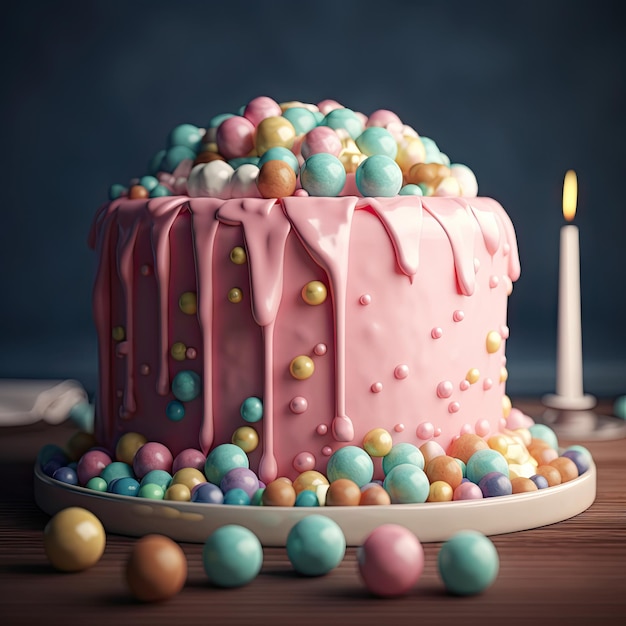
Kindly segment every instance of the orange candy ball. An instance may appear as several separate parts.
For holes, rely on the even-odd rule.
[[[449,485],[453,490],[462,482],[463,474],[461,467],[455,458],[445,455],[432,458],[425,467],[425,471],[430,483],[438,481],[443,481]]]
[[[524,477],[516,477],[511,480],[512,490],[512,494],[529,492],[538,490],[537,485],[533,481],[528,478]]]
[[[296,497],[296,492],[291,482],[283,478],[279,478],[267,484],[267,485],[262,495],[262,504],[265,506],[278,506],[291,507],[295,505]]]
[[[327,490],[326,501],[326,506],[355,506],[359,505],[361,497],[361,491],[358,485],[354,482],[345,478],[341,478],[332,482]]]
[[[561,481],[564,483],[572,480],[578,477],[578,469],[575,463],[570,459],[566,457],[558,457],[550,462],[549,465],[556,468],[559,472],[561,476]]]
[[[451,443],[447,451],[448,455],[461,460],[466,464],[469,459],[476,451],[488,448],[487,443],[482,438],[475,434],[469,433],[461,435]]]
[[[269,160],[263,164],[259,172],[257,180],[257,186],[260,193],[263,198],[280,198],[293,195],[296,188],[296,175],[291,166],[284,161],[280,160]]]
[[[415,163],[410,169],[407,178],[407,183],[415,184],[424,183],[435,188],[440,181],[450,175],[450,169],[445,165],[437,163]]]
[[[372,485],[361,493],[359,505],[391,505],[391,499],[389,494],[382,486],[376,485]]]
[[[558,469],[550,465],[539,465],[536,470],[536,474],[545,477],[550,487],[558,485],[562,483],[561,475]]]
[[[128,197],[131,199],[145,199],[149,197],[149,191],[144,187],[140,185],[134,185],[129,188]]]

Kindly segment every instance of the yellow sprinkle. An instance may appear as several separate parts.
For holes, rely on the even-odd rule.
[[[487,334],[486,343],[486,348],[488,353],[494,353],[500,348],[502,340],[501,335],[496,331],[491,331]]]
[[[240,265],[245,264],[247,260],[247,256],[244,248],[240,246],[236,246],[231,250],[230,255],[230,260],[235,264]]]
[[[177,342],[172,345],[170,351],[171,355],[175,360],[179,361],[183,361],[186,357],[186,346],[181,342]]]
[[[255,429],[249,426],[242,426],[235,430],[232,436],[231,442],[241,448],[244,452],[248,453],[253,451],[258,447],[259,437]]]
[[[467,373],[465,378],[470,384],[474,384],[475,383],[479,380],[480,374],[478,369],[476,368],[471,368]]]
[[[301,294],[303,299],[307,304],[315,306],[323,303],[327,297],[327,289],[323,282],[317,281],[311,281],[303,287]]]
[[[312,359],[307,356],[302,355],[294,358],[292,361],[289,368],[291,375],[298,380],[303,380],[307,379],[313,375],[315,367]]]
[[[125,338],[125,330],[123,326],[117,326],[113,328],[112,333],[112,338],[116,341],[123,341]]]
[[[235,287],[228,292],[228,300],[232,303],[238,303],[242,301],[243,297],[242,291],[239,288]]]
[[[184,292],[179,299],[179,307],[182,312],[189,315],[194,315],[197,311],[197,297],[195,292]]]

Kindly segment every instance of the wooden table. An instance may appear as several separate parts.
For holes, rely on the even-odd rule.
[[[134,539],[109,534],[102,561],[88,571],[74,574],[57,573],[47,561],[43,548],[42,531],[49,517],[38,509],[33,500],[33,466],[36,453],[44,443],[64,444],[74,431],[69,422],[55,427],[41,423],[27,427],[13,427],[0,430],[0,625],[38,624],[47,625],[204,624],[208,625],[263,624],[301,626],[308,624],[463,624],[541,625],[546,624],[626,624],[626,439],[585,444],[593,454],[597,467],[597,499],[589,510],[569,520],[543,528],[492,537],[500,556],[500,572],[495,584],[482,595],[464,598],[447,595],[437,574],[436,559],[441,543],[425,543],[425,570],[413,593],[398,599],[379,599],[369,596],[358,576],[355,549],[349,548],[341,566],[326,576],[312,579],[294,575],[284,549],[265,548],[263,570],[251,584],[240,589],[224,590],[210,586],[203,569],[200,544],[182,544],[189,564],[188,584],[178,596],[162,604],[146,605],[134,601],[128,594],[122,573]],[[537,416],[538,403],[519,401],[516,406]]]

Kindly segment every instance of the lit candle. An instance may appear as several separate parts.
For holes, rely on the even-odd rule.
[[[544,398],[544,404],[562,409],[580,409],[591,408],[596,402],[594,397],[583,393],[583,371],[580,282],[579,230],[576,225],[569,223],[561,228],[560,237],[559,284],[557,342],[556,394]],[[577,200],[577,179],[574,170],[568,170],[565,176],[563,188],[563,214],[566,221],[571,222],[575,216]]]

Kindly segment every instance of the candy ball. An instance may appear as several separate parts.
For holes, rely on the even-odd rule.
[[[197,485],[202,483],[207,482],[203,472],[197,469],[190,467],[184,467],[175,472],[172,478],[171,484],[185,484],[190,490]]]
[[[93,433],[87,432],[81,430],[75,433],[68,441],[66,448],[69,459],[73,461],[78,461],[83,454],[97,445],[96,439]]]
[[[312,359],[305,355],[300,355],[293,359],[290,364],[289,369],[291,376],[297,380],[304,380],[310,378],[313,374],[315,370],[315,365]]]
[[[452,501],[454,490],[447,482],[440,480],[436,480],[430,484],[429,490],[429,494],[427,498],[427,502],[443,502]]]
[[[513,494],[537,491],[539,487],[531,478],[527,478],[522,476],[518,476],[511,479],[512,492]]]
[[[542,489],[550,487],[549,486],[548,480],[542,475],[538,474],[536,474],[532,476],[528,479],[531,481],[535,484],[538,489]]]
[[[243,450],[234,444],[220,444],[212,450],[207,457],[204,473],[210,483],[219,485],[226,474],[230,470],[237,467],[249,468],[249,461],[247,456]]]
[[[139,448],[147,442],[146,437],[136,432],[127,432],[120,437],[116,445],[115,452],[116,460],[132,465],[134,457]]]
[[[444,481],[451,486],[453,490],[461,483],[463,476],[463,472],[461,467],[455,458],[445,455],[441,455],[430,460],[426,466],[425,471],[431,483],[437,481]]]
[[[77,472],[79,483],[80,485],[84,485],[92,478],[100,475],[101,471],[109,464],[111,463],[111,457],[106,453],[96,448],[85,453],[78,462],[77,467]]]
[[[373,462],[371,458],[363,449],[356,446],[346,446],[336,450],[328,460],[326,474],[331,483],[341,478],[346,478],[351,480],[361,487],[371,481],[373,476],[374,468]]]
[[[224,494],[218,486],[208,482],[206,483],[201,483],[193,488],[191,494],[191,501],[195,502],[213,504],[222,504],[224,499]]]
[[[248,453],[253,451],[258,447],[259,441],[259,436],[257,432],[254,428],[247,426],[243,426],[236,429],[232,435],[231,442],[241,448],[244,452]]]
[[[295,505],[297,507],[315,507],[319,506],[319,501],[317,496],[314,491],[304,490],[297,494]]]
[[[293,146],[296,136],[296,132],[293,126],[289,120],[281,115],[264,118],[259,124],[256,130],[256,150],[257,154],[262,155],[270,149],[274,147],[283,147],[289,149]]]
[[[489,448],[484,439],[473,433],[464,433],[452,441],[448,448],[447,453],[448,455],[459,459],[467,464],[468,460],[476,451]]]
[[[290,481],[288,481],[281,477],[267,484],[262,495],[262,503],[266,506],[278,506],[291,507],[295,505],[296,499],[296,493],[294,488]]]
[[[391,451],[393,444],[392,438],[388,431],[382,428],[377,428],[367,432],[363,439],[363,447],[368,454],[373,457],[383,457]]]
[[[383,486],[390,495],[392,504],[422,503],[428,499],[430,485],[427,477],[422,469],[415,465],[404,463],[396,466],[386,475]]]
[[[223,504],[228,505],[242,506],[246,506],[250,504],[251,500],[250,496],[243,489],[237,488],[233,488],[224,494]]]
[[[499,568],[499,559],[497,551],[490,539],[476,531],[469,530],[459,532],[443,544],[438,555],[438,567],[439,573],[448,591],[457,595],[471,595],[480,593],[486,589],[495,581]]]
[[[140,483],[135,478],[127,476],[117,478],[108,483],[107,491],[114,494],[134,497],[138,495],[140,488]]]
[[[550,461],[549,465],[556,468],[560,474],[562,483],[568,482],[578,477],[578,469],[575,463],[569,458],[562,456]]]
[[[474,483],[478,484],[482,477],[491,472],[498,472],[508,477],[509,473],[507,460],[499,452],[489,449],[485,449],[476,451],[468,460],[466,471],[467,478]]]
[[[262,96],[252,99],[246,106],[242,114],[255,125],[257,125],[265,118],[276,116],[280,116],[282,112],[281,108],[275,100],[266,96]]]
[[[189,502],[191,499],[191,491],[187,485],[180,483],[173,484],[172,482],[165,492],[164,497],[165,500],[183,502]]]
[[[220,483],[221,490],[226,494],[233,489],[241,489],[251,498],[255,493],[259,487],[259,481],[255,473],[247,467],[237,467],[230,470],[225,474]]]
[[[190,197],[207,197],[226,198],[230,197],[230,182],[235,170],[230,164],[218,159],[205,163],[201,163],[194,166],[189,175],[187,182],[188,193]]]
[[[356,171],[356,184],[359,191],[364,197],[389,197],[396,196],[402,187],[403,180],[402,171],[396,162],[388,156],[381,154],[376,154],[364,160],[359,166]]]
[[[168,147],[177,146],[184,146],[196,152],[199,150],[201,141],[204,133],[196,126],[191,124],[180,124],[171,130],[167,140]]]
[[[626,419],[626,395],[622,395],[617,397],[613,405],[613,412],[615,416],[622,419]]]
[[[72,467],[63,466],[55,470],[52,477],[57,480],[66,484],[74,485],[78,485],[78,477],[76,472]]]
[[[165,491],[171,483],[172,479],[172,475],[167,471],[159,469],[155,469],[150,471],[141,478],[140,485],[151,484],[155,484],[160,486]]]
[[[387,491],[380,485],[374,484],[362,489],[359,505],[364,506],[369,506],[373,505],[378,506],[385,506],[391,504],[391,498]]]
[[[398,443],[393,445],[389,453],[384,457],[382,462],[383,470],[386,476],[395,466],[402,464],[411,464],[423,469],[425,464],[422,452],[415,446],[409,443]]]
[[[483,475],[478,484],[485,498],[503,496],[512,494],[512,486],[511,481],[508,476],[496,471],[493,471]]]
[[[423,571],[424,565],[424,552],[421,544],[415,535],[404,527],[396,524],[383,524],[370,533],[363,544],[358,550],[357,557],[359,573],[369,591],[375,595],[383,597],[396,597],[408,593],[418,581]]]
[[[354,111],[346,108],[336,108],[327,113],[322,123],[327,126],[335,130],[341,129],[345,129],[352,139],[356,139],[363,131],[363,125],[361,121]]]
[[[297,135],[301,135],[307,133],[316,127],[317,121],[313,112],[304,107],[299,107],[295,106],[287,109],[282,113],[283,117],[291,122]]]
[[[298,494],[305,490],[315,491],[318,485],[328,485],[329,483],[328,479],[322,473],[315,470],[308,470],[299,474],[293,482],[293,487],[297,495]]]
[[[185,468],[194,468],[203,472],[206,461],[206,457],[200,450],[193,448],[188,448],[181,451],[174,459],[172,466],[172,472],[175,473],[179,470]]]
[[[154,602],[166,600],[177,594],[183,587],[187,578],[187,562],[185,554],[179,545],[167,537],[153,534],[142,537],[135,543],[126,565],[126,580],[132,595],[139,600],[145,602]]]
[[[173,457],[168,448],[162,444],[157,442],[149,442],[140,447],[133,460],[133,470],[136,477],[140,480],[150,471],[155,469],[159,469],[171,472]]]
[[[109,483],[116,479],[124,477],[134,477],[133,470],[129,464],[119,461],[115,461],[105,467],[100,474],[101,477]]]
[[[217,129],[216,136],[216,142],[220,153],[227,159],[231,159],[248,155],[254,149],[254,142],[255,126],[251,121],[241,116],[233,116],[224,120]]]
[[[71,507],[63,510],[54,515],[46,525],[44,531],[44,547],[47,557],[52,565],[58,570],[70,572],[82,571],[96,564],[100,559],[104,551],[106,540],[105,532],[101,522],[94,514],[87,510],[79,507]]]
[[[165,490],[160,486],[156,484],[152,483],[147,483],[140,486],[137,495],[138,497],[143,498],[157,500],[163,500],[165,495]]]
[[[562,481],[560,472],[557,468],[550,465],[546,464],[544,465],[539,465],[536,470],[536,474],[545,478],[548,483],[548,486],[555,486],[560,485]]]
[[[250,396],[243,401],[240,407],[240,415],[246,422],[253,423],[260,421],[263,416],[263,403],[258,397]]]
[[[336,522],[322,515],[312,514],[297,522],[289,532],[286,543],[287,555],[295,570],[299,573],[306,576],[318,576],[325,575],[340,564],[344,556],[346,548],[346,541],[342,530]]]
[[[339,159],[331,154],[325,153],[318,153],[309,156],[302,166],[300,172],[300,177],[302,188],[306,190],[310,196],[321,196],[334,197],[339,195],[345,185],[346,179],[346,172],[343,165]]]
[[[263,154],[259,160],[258,167],[262,168],[265,163],[272,160],[278,160],[287,163],[292,168],[295,173],[299,172],[299,163],[297,158],[291,150],[278,146],[270,149]]]
[[[207,539],[203,548],[203,565],[206,573],[212,583],[218,586],[228,588],[240,587],[252,581],[258,574],[261,568],[263,559],[263,550],[260,542],[254,533],[246,528],[238,525],[225,525],[214,531]]]
[[[371,156],[377,154],[383,154],[395,160],[398,148],[395,139],[387,129],[376,126],[373,126],[365,129],[361,135],[356,138],[356,144],[360,151],[367,156]]]
[[[578,471],[578,475],[582,474],[589,470],[591,465],[590,457],[582,451],[573,449],[567,449],[561,456],[569,459],[574,462],[576,466]]]
[[[100,477],[93,477],[86,483],[85,487],[92,490],[101,492],[103,493],[107,491],[107,484],[105,480]]]
[[[466,481],[461,483],[453,492],[453,500],[463,500],[482,499],[483,495],[482,491],[478,485],[470,481]]]
[[[407,184],[402,187],[399,192],[399,195],[404,195],[423,196],[423,192],[421,188],[417,185],[413,184]]]
[[[194,159],[196,155],[195,151],[185,146],[173,146],[167,149],[160,166],[163,171],[171,173],[180,165],[182,161]]]
[[[549,427],[543,424],[532,424],[529,429],[533,439],[539,439],[545,441],[550,447],[554,449],[558,449],[558,439],[555,432]]]
[[[340,139],[335,131],[330,128],[322,126],[318,126],[307,133],[301,147],[302,158],[306,159],[315,154],[327,153],[333,156],[338,157],[343,147]]]
[[[345,478],[340,478],[331,482],[326,494],[326,506],[355,506],[359,505],[361,498],[361,491],[359,486],[352,480]]]
[[[182,402],[188,402],[194,399],[200,394],[201,384],[199,375],[195,372],[187,370],[183,370],[176,374],[172,382],[172,392],[177,399]]]
[[[291,165],[282,160],[267,160],[260,168],[256,183],[260,195],[264,198],[281,198],[293,195],[296,188],[296,173]]]

